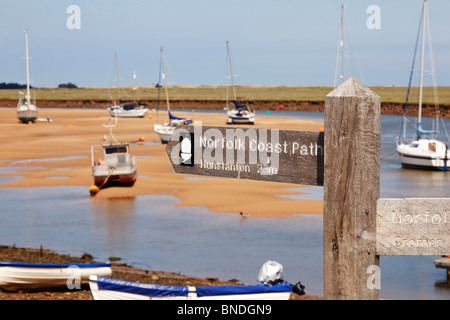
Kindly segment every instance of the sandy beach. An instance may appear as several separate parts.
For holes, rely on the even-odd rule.
[[[119,142],[132,142],[131,154],[135,156],[138,167],[138,178],[133,187],[113,187],[102,189],[95,197],[100,198],[133,197],[144,195],[171,195],[179,199],[178,206],[206,207],[212,212],[235,213],[243,212],[252,217],[286,217],[303,213],[322,214],[322,201],[292,199],[280,196],[285,195],[299,194],[289,189],[303,187],[295,184],[222,178],[190,179],[188,175],[174,173],[164,145],[160,143],[159,137],[153,130],[154,121],[161,122],[165,120],[161,114],[157,115],[155,110],[151,110],[145,118],[119,118],[117,127],[113,128],[113,134]],[[109,135],[109,129],[103,126],[115,121],[105,109],[40,108],[39,118],[49,119],[53,122],[37,121],[32,124],[23,124],[17,120],[15,108],[1,108],[0,134],[3,138],[0,142],[0,168],[9,168],[1,171],[0,178],[5,180],[1,187],[77,186],[86,186],[86,196],[89,196],[89,188],[93,183],[91,163],[90,145],[103,143],[104,137]],[[317,130],[323,126],[322,122],[294,119],[286,117],[265,116],[258,118],[252,127],[274,129],[309,130]],[[191,112],[177,114],[191,117],[196,123],[212,126],[226,126],[226,114]]]

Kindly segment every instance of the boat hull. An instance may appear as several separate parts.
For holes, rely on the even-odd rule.
[[[110,279],[103,277],[91,276],[89,279],[89,284],[94,300],[288,300],[292,291],[292,285],[285,283],[272,286],[265,286],[261,285],[253,286],[232,286],[198,287],[185,286],[181,287],[147,284],[133,282]]]
[[[155,124],[154,127],[154,131],[159,135],[161,142],[161,143],[166,144],[169,142],[175,130],[176,126],[167,124],[165,125]]]
[[[20,121],[24,123],[35,122],[38,116],[38,111],[34,106],[31,108],[27,106],[19,106],[17,110],[17,116],[19,120]]]
[[[115,186],[119,185],[126,186],[130,186],[134,185],[134,184],[137,179],[137,168],[135,165],[128,168],[122,168],[122,170],[114,169],[108,171],[108,169],[105,165],[104,168],[98,166],[94,167],[93,172],[94,180],[94,184],[100,187],[110,186],[114,185]]]
[[[227,122],[227,124],[254,124],[255,120],[255,117],[228,117]]]
[[[111,276],[112,272],[111,268],[111,264],[107,263],[83,264],[40,264],[26,263],[0,262],[0,288],[7,291],[30,290],[37,290],[61,288],[78,288],[76,287],[69,287],[70,284],[75,284],[74,281],[78,281],[80,285],[88,283],[89,276],[93,275],[106,277]]]
[[[408,144],[404,143],[399,143],[397,146],[397,151],[400,157],[401,164],[404,168],[428,170],[435,170],[448,171],[450,167],[450,154],[443,142],[432,139],[419,139],[421,140],[414,141]]]
[[[127,110],[120,110],[109,108],[107,109],[112,117],[131,118],[141,118],[145,116],[148,112],[148,109]]]
[[[242,112],[238,112],[238,110],[231,110],[227,112],[228,117],[227,122],[227,124],[254,124],[255,120],[255,114],[252,112],[246,111]]]

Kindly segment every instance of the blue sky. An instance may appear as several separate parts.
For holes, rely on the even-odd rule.
[[[245,85],[333,85],[341,11],[341,4],[345,4],[345,38],[346,76],[353,75],[367,85],[407,85],[423,0],[318,0],[314,1],[292,0],[175,0],[154,1],[132,0],[125,1],[87,0],[27,0],[23,1],[2,1],[0,27],[0,82],[25,82],[25,41],[23,30],[27,29],[30,37],[31,75],[32,85],[39,87],[54,87],[61,83],[72,82],[79,86],[95,86],[108,87],[115,84],[114,53],[118,55],[120,82],[124,85],[134,85],[133,72],[137,73],[139,85],[148,86],[158,82],[159,48],[163,46],[169,69],[169,83],[183,85],[203,85],[226,84],[226,40],[230,43],[237,83]],[[450,85],[450,0],[428,0],[437,85]],[[380,7],[380,29],[369,29],[366,22],[371,15],[365,11],[371,4]],[[66,12],[70,4],[80,7],[80,29],[69,29],[66,24],[71,15]]]

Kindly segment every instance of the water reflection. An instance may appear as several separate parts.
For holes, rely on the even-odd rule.
[[[92,197],[90,199],[90,210],[93,220],[93,232],[95,237],[103,240],[108,251],[112,256],[116,257],[128,251],[132,240],[129,236],[133,234],[133,225],[135,209],[135,197],[128,197],[104,199],[100,198]]]

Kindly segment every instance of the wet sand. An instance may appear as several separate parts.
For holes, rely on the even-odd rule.
[[[252,217],[286,217],[302,213],[322,213],[323,202],[319,200],[300,200],[281,197],[300,193],[289,189],[302,187],[295,184],[210,177],[190,179],[195,176],[174,173],[164,145],[160,143],[159,137],[153,130],[154,121],[162,122],[166,119],[161,115],[152,110],[143,118],[118,118],[118,126],[112,129],[114,136],[120,142],[133,142],[130,149],[135,156],[138,167],[138,178],[133,187],[111,187],[103,189],[94,197],[100,198],[133,197],[141,195],[171,195],[179,199],[178,206],[203,206],[214,212],[237,213],[243,212]],[[109,135],[109,129],[103,126],[115,121],[105,109],[40,108],[39,118],[50,118],[52,122],[37,121],[32,124],[23,124],[17,120],[15,108],[1,108],[0,113],[0,149],[0,177],[1,187],[78,186],[86,186],[86,196],[89,196],[89,187],[93,184],[90,145],[103,143],[104,137]],[[321,122],[283,117],[265,116],[257,118],[254,128],[305,130],[317,130],[323,126]],[[194,112],[177,113],[177,115],[190,117],[196,122],[211,126],[225,126],[226,117],[224,113],[217,114]]]

